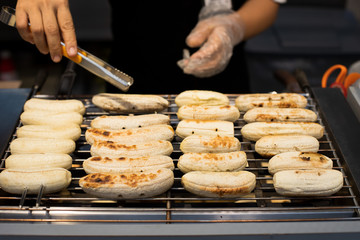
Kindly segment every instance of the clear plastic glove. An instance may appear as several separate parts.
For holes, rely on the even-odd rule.
[[[50,53],[51,57],[54,62],[60,62],[62,55],[60,41],[64,41],[66,45],[66,49],[69,56],[75,56],[77,52],[77,43],[75,33],[75,29],[69,7],[68,0],[18,0],[16,8],[16,26],[20,35],[24,40],[36,45],[39,51],[44,54]],[[28,27],[30,22],[31,29]]]
[[[234,46],[242,41],[244,36],[245,27],[240,15],[236,11],[228,14],[221,14],[209,17],[203,20],[200,20],[196,26],[189,35],[186,40],[187,45],[192,48],[199,47],[201,48],[188,58],[178,61],[178,66],[183,69],[184,73],[196,76],[201,78],[213,76],[223,71],[228,64],[232,55]]]

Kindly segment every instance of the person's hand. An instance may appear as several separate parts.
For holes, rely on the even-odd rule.
[[[183,69],[184,73],[193,75],[197,77],[209,77],[217,74],[223,71],[229,62],[232,55],[234,46],[243,40],[245,31],[243,22],[240,16],[236,11],[235,13],[217,15],[207,18],[198,22],[196,26],[189,35],[186,40],[187,45],[193,48],[200,47],[200,49],[188,58],[183,59],[178,62],[178,65]]]
[[[55,62],[60,62],[62,55],[60,41],[65,42],[67,54],[71,57],[76,55],[77,51],[77,44],[73,22],[69,7],[68,0],[18,0],[16,8],[16,26],[21,37],[25,40],[35,45],[41,53],[46,54],[50,53],[51,58]]]

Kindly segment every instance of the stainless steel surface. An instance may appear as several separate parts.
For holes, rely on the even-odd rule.
[[[275,191],[272,182],[272,177],[267,170],[268,159],[261,158],[254,150],[254,143],[242,138],[240,131],[245,122],[241,118],[235,122],[235,136],[242,142],[242,150],[246,152],[249,164],[246,170],[256,173],[257,181],[255,190],[249,195],[241,198],[231,199],[205,198],[194,195],[184,190],[180,182],[182,174],[177,168],[174,170],[175,180],[174,184],[170,190],[164,194],[152,198],[121,201],[97,198],[84,193],[77,182],[85,173],[82,167],[82,162],[90,156],[89,150],[90,146],[85,142],[84,134],[92,119],[98,116],[111,114],[103,111],[92,104],[90,97],[78,98],[83,101],[87,109],[82,126],[82,136],[77,142],[77,148],[73,154],[72,179],[71,185],[64,191],[55,194],[41,195],[28,195],[24,192],[22,196],[12,195],[0,190],[0,221],[5,222],[70,223],[197,223],[220,222],[232,223],[237,222],[287,222],[328,221],[347,221],[359,220],[359,207],[353,187],[350,183],[344,167],[344,161],[338,155],[326,129],[324,137],[320,141],[320,148],[319,152],[331,158],[334,163],[334,168],[344,173],[344,186],[337,194],[327,197],[286,197],[278,195]],[[175,95],[164,95],[170,102],[169,108],[162,113],[170,116],[172,126],[176,128],[178,121],[176,114],[178,107],[174,104]],[[181,139],[176,136],[173,141],[174,151],[171,156],[176,164],[182,153],[179,149]],[[318,112],[313,99],[305,93],[309,103],[308,108]],[[4,161],[10,153],[8,149],[1,160],[0,167],[4,168]],[[232,105],[237,95],[229,95]],[[48,98],[52,96],[36,96],[42,98]],[[320,117],[318,123],[324,124]]]
[[[116,87],[126,92],[133,83],[133,78],[130,76],[115,68],[102,60],[82,49],[79,46],[78,49],[77,56],[80,57],[75,59],[68,57],[68,58],[92,73],[105,80]],[[16,23],[15,13],[15,9],[11,8],[12,7],[3,6],[0,13],[0,21],[12,27],[15,27]],[[66,47],[64,42],[60,42],[62,46]],[[63,52],[63,55],[67,57],[67,53]]]

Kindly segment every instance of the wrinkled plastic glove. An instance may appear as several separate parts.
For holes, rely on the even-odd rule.
[[[239,14],[235,12],[227,14],[221,14],[209,17],[199,21],[198,23],[189,35],[186,40],[187,45],[192,48],[199,47],[201,48],[189,57],[178,61],[178,66],[183,69],[184,73],[196,76],[201,78],[213,76],[221,72],[225,69],[229,62],[233,53],[234,46],[241,42],[244,38],[245,26]]]

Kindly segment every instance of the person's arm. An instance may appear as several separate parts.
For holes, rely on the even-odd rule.
[[[273,0],[248,0],[241,8],[236,11],[240,16],[245,26],[244,40],[248,39],[260,33],[265,30],[273,24],[276,18],[278,12],[279,4],[274,2]]]
[[[20,35],[24,40],[36,45],[36,46],[41,53],[46,54],[50,53],[51,58],[55,62],[60,62],[62,55],[60,41],[64,42],[66,46],[66,50],[69,56],[75,56],[77,52],[77,44],[74,26],[69,7],[68,0],[18,0],[16,7],[16,26]]]
[[[274,21],[276,17],[279,5],[272,0],[248,0],[241,8],[236,11],[230,13],[225,11],[218,14],[214,14],[209,17],[201,18],[202,12],[211,13],[211,11],[202,11],[200,14],[200,20],[189,35],[186,40],[187,45],[193,48],[200,47],[200,49],[188,58],[182,59],[177,64],[183,69],[184,73],[193,75],[199,77],[208,77],[213,76],[221,72],[225,69],[231,58],[233,51],[233,47],[243,41],[258,34],[270,26]]]

